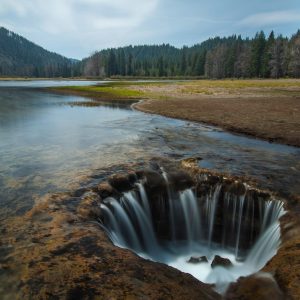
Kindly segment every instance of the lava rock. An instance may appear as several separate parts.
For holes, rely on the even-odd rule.
[[[113,188],[108,182],[103,182],[99,184],[97,188],[97,192],[103,200],[104,199],[110,197],[117,197],[119,195],[118,191]]]
[[[135,172],[133,171],[129,171],[128,174],[128,178],[129,182],[133,185],[137,182],[138,178]]]
[[[224,258],[218,255],[216,255],[213,260],[211,264],[212,269],[213,268],[219,266],[227,267],[231,267],[232,266],[232,262],[227,258]]]
[[[173,186],[175,190],[181,191],[191,187],[195,184],[191,176],[187,173],[183,171],[178,171],[176,172],[172,172],[168,174],[168,178],[170,182]]]
[[[194,257],[192,256],[188,261],[188,263],[196,264],[201,263],[205,263],[205,262],[207,263],[208,261],[206,256]]]
[[[246,191],[246,188],[242,181],[234,181],[233,183],[231,179],[226,179],[228,180],[224,180],[224,192],[225,190],[228,194],[229,193],[240,196],[240,195],[244,195]]]
[[[154,194],[161,193],[161,192],[166,190],[166,182],[162,175],[160,173],[150,170],[142,170],[144,171],[140,171],[136,172],[136,174],[139,179],[143,179],[145,182],[144,186],[147,192],[150,197]]]
[[[81,218],[86,219],[98,219],[101,215],[101,210],[100,205],[101,199],[97,193],[93,192],[86,192],[82,197],[80,203],[77,208],[77,213]]]
[[[115,174],[108,179],[109,184],[115,189],[119,192],[125,192],[130,190],[133,189],[132,177],[128,178],[130,177],[127,175],[119,174]]]

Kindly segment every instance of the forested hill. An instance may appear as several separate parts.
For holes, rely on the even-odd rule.
[[[300,30],[289,39],[280,35],[276,37],[272,31],[267,37],[264,32],[257,33],[255,37],[251,39],[242,39],[241,36],[233,36],[225,38],[213,38],[192,47],[185,47],[178,49],[167,44],[156,46],[131,46],[127,47],[103,50],[82,61],[82,74],[88,76],[101,76],[101,77],[118,75],[125,76],[155,77],[180,76],[201,76],[209,78],[248,78],[255,77],[261,78],[300,77]]]
[[[79,62],[48,51],[20,36],[0,26],[0,76],[45,77],[98,76],[102,77],[123,76],[150,77],[162,77],[193,76],[211,78],[263,78],[300,77],[300,30],[291,37],[275,36],[272,31],[267,37],[261,30],[253,39],[244,39],[235,35],[223,38],[216,37],[190,47],[177,48],[168,44],[156,45],[131,46],[102,50]]]
[[[50,52],[37,45],[18,35],[0,26],[0,76],[45,77],[68,77],[74,74],[76,68],[74,68],[75,61],[71,60],[52,52]]]

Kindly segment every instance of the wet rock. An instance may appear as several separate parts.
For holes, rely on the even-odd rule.
[[[146,190],[149,195],[160,193],[166,189],[166,184],[165,180],[161,174],[157,172],[150,170],[142,170],[144,171],[140,171],[136,172],[137,177],[145,182],[144,185]]]
[[[0,271],[3,270],[8,270],[9,268],[8,264],[1,264],[0,262]]]
[[[81,197],[86,191],[87,193],[87,189],[85,188],[80,188],[76,190],[72,193],[71,192],[71,196],[76,197]]]
[[[211,264],[212,269],[213,268],[219,266],[226,267],[230,267],[232,266],[232,262],[227,258],[224,258],[218,255],[216,255],[213,260]]]
[[[227,300],[233,300],[238,299],[249,300],[253,299],[260,300],[270,300],[268,299],[277,300],[281,300],[285,299],[283,294],[274,278],[268,273],[263,273],[262,272],[246,277],[242,277],[235,283],[231,284],[224,298]]]
[[[233,182],[229,179],[227,179],[224,183],[224,190],[225,192],[240,196],[240,195],[244,195],[246,191],[246,188],[242,181],[235,181]]]
[[[125,192],[131,190],[134,186],[132,180],[132,176],[125,175],[121,174],[117,174],[112,176],[108,179],[109,184],[116,190],[119,192]]]
[[[115,197],[119,195],[118,191],[113,188],[108,182],[101,182],[97,187],[97,192],[103,200],[104,199],[110,197]]]
[[[176,172],[172,172],[168,174],[168,178],[171,185],[172,184],[175,190],[180,191],[190,188],[195,184],[191,176],[187,173],[183,171],[178,171]]]
[[[128,175],[128,179],[131,184],[134,185],[137,181],[138,179],[136,173],[133,171],[129,171]]]
[[[206,256],[194,257],[193,255],[188,261],[188,263],[196,264],[201,263],[207,263],[208,261]]]
[[[198,168],[198,160],[202,160],[202,158],[200,157],[190,157],[192,158],[187,158],[182,160],[181,163],[182,166],[188,168]]]
[[[101,215],[101,210],[100,205],[101,199],[99,195],[97,193],[93,192],[88,192],[83,195],[80,203],[77,208],[77,213],[81,218],[86,219],[98,219]]]

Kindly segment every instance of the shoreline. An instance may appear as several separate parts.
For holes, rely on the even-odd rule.
[[[169,118],[193,122],[201,124],[220,128],[221,129],[226,132],[243,136],[271,143],[275,143],[292,147],[300,148],[300,141],[295,143],[287,141],[282,138],[271,137],[267,137],[260,133],[251,131],[251,129],[246,129],[230,126],[222,125],[219,121],[213,122],[209,122],[202,120],[196,120],[192,118],[186,117],[181,117],[175,116],[168,112],[162,113],[147,109],[147,104],[151,103],[151,100],[141,100],[133,104],[132,107],[136,110],[145,113],[158,115]]]
[[[194,81],[166,83],[162,82],[108,82],[100,86],[47,88],[51,92],[88,97],[100,102],[111,102],[118,101],[126,103],[137,101],[133,105],[134,109],[147,113],[219,127],[228,132],[239,134],[266,141],[300,148],[300,80],[262,81],[251,80],[231,81],[225,80],[223,81]]]

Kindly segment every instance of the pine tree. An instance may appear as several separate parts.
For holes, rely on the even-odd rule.
[[[261,33],[257,33],[253,41],[252,40],[251,57],[251,75],[254,77],[262,77],[264,74],[265,67],[264,66],[263,58],[266,44],[265,35],[263,31],[259,32]]]
[[[119,71],[120,75],[125,76],[126,74],[126,64],[125,53],[123,48],[122,48],[120,49],[119,50]]]
[[[274,31],[271,31],[267,41],[266,40],[264,51],[262,60],[261,75],[262,77],[266,78],[270,77],[271,70],[270,67],[270,62],[272,58],[271,52],[273,47],[274,47],[275,41]]]
[[[108,60],[107,65],[107,74],[109,77],[117,74],[117,64],[115,52],[112,48],[109,52]]]
[[[164,65],[164,61],[162,56],[160,56],[158,62],[158,76],[161,77],[165,76]]]
[[[131,53],[129,53],[128,59],[127,70],[127,74],[125,75],[132,76],[133,74],[133,57]]]
[[[186,74],[187,64],[187,47],[183,47],[181,57],[180,69],[180,73],[181,75],[185,75]]]

